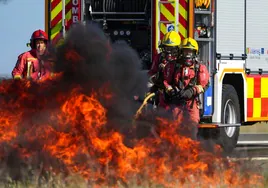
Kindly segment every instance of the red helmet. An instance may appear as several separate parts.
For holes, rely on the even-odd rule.
[[[41,39],[45,40],[46,43],[48,40],[48,36],[46,32],[42,30],[39,29],[39,30],[34,31],[31,37],[30,41],[30,45],[33,49],[34,47],[34,41],[37,39]]]

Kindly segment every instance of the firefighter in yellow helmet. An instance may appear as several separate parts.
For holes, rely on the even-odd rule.
[[[179,65],[176,70],[174,76],[173,87],[177,87],[180,91],[178,95],[172,100],[172,104],[176,104],[176,110],[175,108],[176,113],[184,113],[185,120],[184,122],[190,132],[188,132],[192,138],[196,138],[197,132],[197,126],[200,120],[200,111],[199,113],[200,102],[199,98],[200,94],[204,92],[209,83],[209,73],[207,67],[203,64],[198,61],[197,57],[199,48],[197,41],[189,37],[183,40],[181,46],[181,57],[179,61]]]
[[[171,31],[171,32],[166,33],[163,38],[161,42],[160,47],[164,53],[164,59],[167,61],[172,61],[177,60],[179,54],[179,50],[181,43],[181,39],[180,35],[176,32],[175,31]]]
[[[159,46],[161,52],[160,53],[156,55],[155,61],[154,61],[150,70],[149,71],[149,75],[151,76],[157,73],[159,68],[159,64],[162,63],[164,63],[168,61],[173,59],[177,59],[181,43],[181,39],[180,35],[177,32],[173,31],[169,31],[171,32],[166,33],[161,41],[160,45]]]
[[[164,93],[160,93],[158,98],[159,100],[159,106],[166,108],[168,108],[168,104],[165,102],[167,97],[174,94],[174,90],[171,85],[172,80],[173,80],[172,76],[173,76],[178,59],[180,55],[180,51],[181,39],[180,35],[176,32],[175,31],[171,31],[166,33],[160,43],[159,47],[161,51],[157,56],[154,61],[151,68],[148,73],[150,77],[150,82],[151,82],[153,86],[151,87],[150,92],[154,92],[158,90],[160,88],[165,91]]]
[[[189,67],[192,66],[197,59],[198,52],[199,48],[197,41],[190,37],[185,39],[182,42],[182,55],[183,59],[182,60],[184,65]]]

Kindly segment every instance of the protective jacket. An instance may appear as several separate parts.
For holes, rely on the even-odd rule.
[[[19,55],[18,58],[17,62],[12,72],[12,75],[14,79],[20,79],[24,78],[31,79],[36,81],[37,80],[45,79],[53,75],[53,62],[45,61],[37,57],[36,50],[32,49],[32,50],[26,52]]]
[[[161,52],[155,59],[156,59],[153,63],[152,67],[149,72],[148,71],[149,76],[153,77],[152,81],[154,85],[151,89],[151,92],[156,92],[154,91],[158,90],[159,106],[164,108],[168,108],[168,104],[165,101],[165,93],[171,86],[175,72],[176,64],[177,64],[177,60],[171,61],[167,61]]]
[[[197,123],[199,122],[200,118],[199,107],[200,103],[199,105],[198,95],[204,92],[209,83],[209,73],[207,67],[203,64],[196,62],[195,64],[190,67],[181,65],[175,72],[174,77],[174,85],[179,88],[179,90],[187,91],[191,91],[192,95],[188,98],[184,98],[185,103],[178,103],[179,106],[182,105],[190,112],[191,119]]]

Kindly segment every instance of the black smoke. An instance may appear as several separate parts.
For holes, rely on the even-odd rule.
[[[95,90],[106,89],[111,92],[113,96],[112,100],[105,101],[100,97],[101,102],[108,110],[109,119],[131,119],[135,113],[139,104],[133,100],[133,95],[138,95],[143,96],[147,90],[147,82],[148,78],[146,72],[142,71],[142,63],[136,51],[130,47],[124,41],[112,43],[110,40],[99,27],[93,24],[89,24],[85,26],[81,24],[78,24],[69,31],[63,44],[56,51],[56,57],[55,72],[63,72],[63,76],[61,79],[62,84],[67,84],[71,86],[75,85],[79,85],[83,90],[87,94]]]
[[[168,115],[161,112],[145,116],[137,121],[132,121],[135,113],[140,104],[133,100],[134,95],[143,95],[147,90],[147,74],[141,70],[141,62],[136,52],[123,42],[111,43],[108,37],[96,25],[77,25],[69,30],[63,44],[58,47],[51,47],[47,59],[54,60],[55,74],[61,74],[53,79],[39,83],[22,80],[3,80],[0,85],[0,134],[1,138],[0,143],[0,182],[17,181],[36,181],[40,185],[51,180],[48,172],[62,173],[64,177],[73,172],[82,173],[88,170],[89,174],[88,183],[104,184],[106,186],[117,184],[118,179],[123,181],[126,185],[130,184],[128,177],[139,175],[142,181],[148,179],[154,175],[160,175],[160,179],[149,180],[161,184],[162,174],[158,171],[161,166],[154,163],[148,166],[147,159],[141,161],[146,163],[140,172],[135,172],[125,178],[120,177],[121,167],[117,160],[122,160],[136,167],[139,157],[129,162],[126,151],[131,150],[130,155],[136,152],[135,147],[132,153],[131,148],[142,142],[145,149],[141,156],[150,150],[148,158],[161,159],[169,166],[174,168],[174,178],[170,170],[171,176],[166,176],[167,183],[173,178],[174,182],[185,182],[185,177],[177,176],[176,168],[184,163],[189,164],[189,160],[194,163],[202,161],[209,166],[206,177],[210,177],[220,165],[212,163],[213,158],[207,158],[198,144],[183,138],[177,132],[178,127],[189,126],[191,122],[187,112],[182,112],[184,118],[179,122],[164,122],[157,127],[155,122],[158,115]],[[87,121],[86,115],[94,116],[94,112],[82,113],[79,105],[83,105],[83,100],[88,103],[88,98],[84,96],[80,103],[69,107],[76,113],[66,115],[60,108],[69,98],[73,99],[72,94],[74,88],[78,88],[78,95],[89,96],[93,93],[97,93],[97,98],[107,111],[107,123],[102,127]],[[100,145],[117,132],[121,133],[124,144],[117,136],[104,150],[99,147],[92,147],[97,141],[104,140]],[[68,164],[65,160],[71,152],[71,148],[76,153],[71,158],[72,163]],[[189,146],[179,145],[180,139],[188,142]],[[112,95],[108,98],[102,94],[106,91]],[[57,146],[55,153],[49,148]],[[104,175],[94,179],[95,175],[99,174]],[[231,166],[230,168],[237,174],[237,170]],[[111,152],[113,157],[108,161]],[[199,171],[195,177],[201,176]],[[207,157],[214,157],[208,153]],[[107,160],[107,164],[100,162]],[[229,163],[225,160],[227,168]],[[10,136],[12,139],[4,139]],[[128,164],[124,170],[128,170]]]

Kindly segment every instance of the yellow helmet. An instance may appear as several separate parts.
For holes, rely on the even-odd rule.
[[[181,43],[181,39],[180,35],[177,32],[173,31],[169,31],[171,32],[167,32],[164,36],[161,42],[161,45],[165,46],[178,47],[179,47]]]
[[[182,49],[186,49],[184,48],[196,50],[196,54],[197,53],[199,49],[197,41],[190,37],[185,39],[182,41]]]

